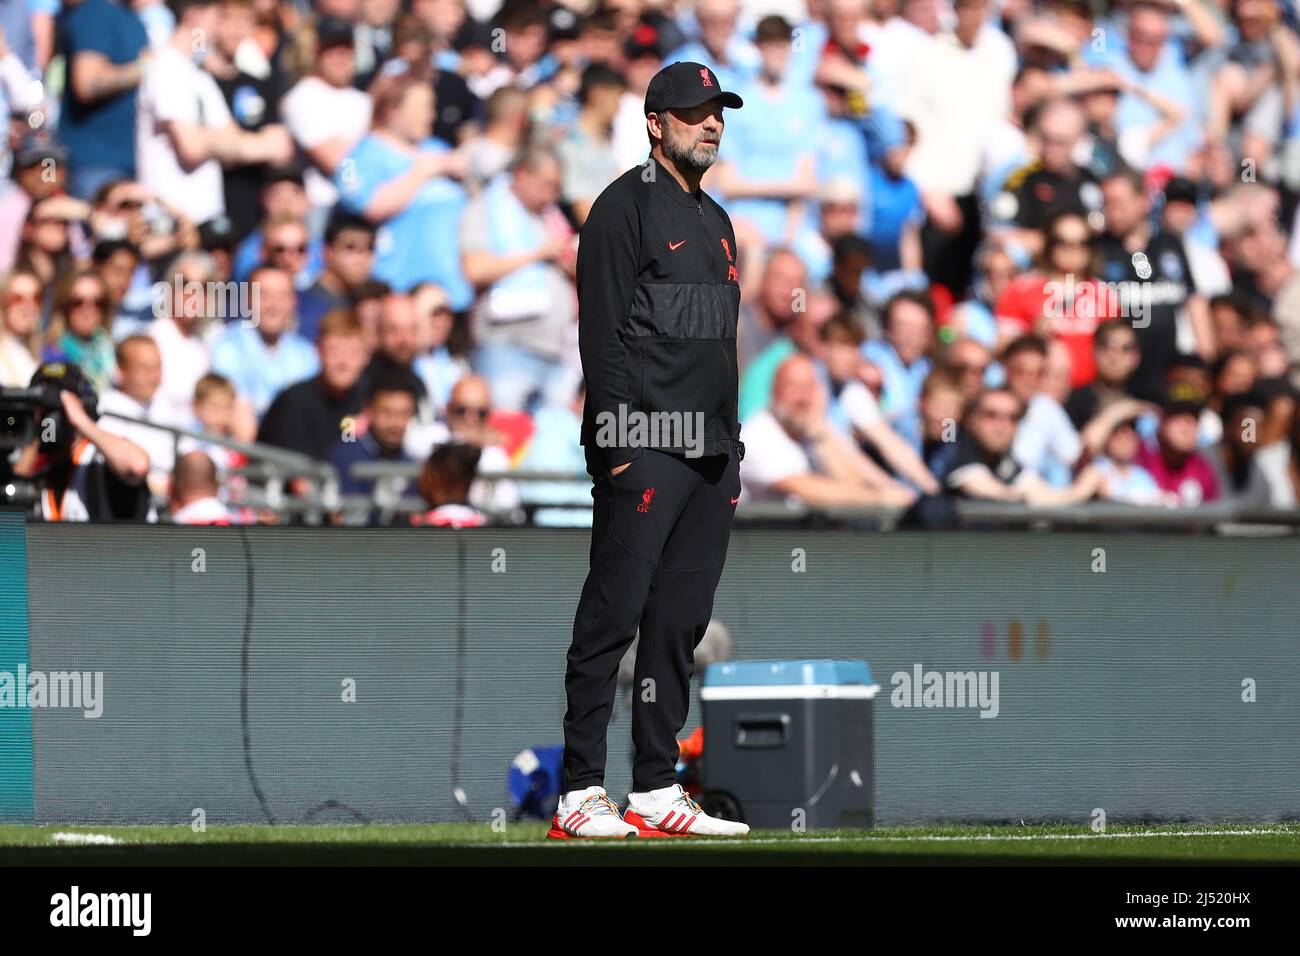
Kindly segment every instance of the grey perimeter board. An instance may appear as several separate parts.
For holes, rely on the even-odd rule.
[[[451,532],[30,525],[28,532],[31,669],[104,672],[104,715],[86,720],[79,710],[33,710],[36,822],[187,823],[200,807],[209,823],[488,820],[496,807],[508,807],[507,767],[520,750],[562,741],[564,657],[588,554],[588,532],[551,530]],[[737,531],[713,612],[734,638],[733,659],[848,658],[866,660],[882,690],[874,701],[876,822],[1047,819],[1088,823],[1099,808],[1111,820],[1255,821],[1300,818],[1300,586],[1300,543],[1295,540],[1100,534],[982,534],[876,535],[835,531],[753,532]],[[629,697],[621,690],[612,727],[607,787],[620,799],[630,783]],[[983,700],[956,700],[948,673],[976,675]],[[688,731],[702,719],[696,686]]]

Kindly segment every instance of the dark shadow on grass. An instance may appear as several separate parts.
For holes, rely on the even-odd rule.
[[[226,867],[422,866],[429,867],[615,866],[684,867],[716,866],[997,867],[1205,867],[1207,860],[1177,860],[1155,857],[1058,857],[1000,854],[886,853],[848,848],[829,851],[758,847],[674,847],[667,852],[631,847],[550,846],[540,843],[535,847],[375,845],[363,846],[258,843],[73,847],[13,847],[0,849],[0,866],[36,867],[144,867],[173,866]],[[1282,865],[1271,861],[1214,858],[1213,866],[1259,866]]]

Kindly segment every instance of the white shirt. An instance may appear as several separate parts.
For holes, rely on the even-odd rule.
[[[225,213],[222,166],[218,160],[210,158],[188,173],[182,166],[166,130],[166,123],[175,121],[215,129],[233,126],[233,119],[214,78],[169,44],[156,50],[154,59],[141,81],[138,98],[136,139],[138,179],[164,201],[180,210],[197,225]]]
[[[863,24],[859,31],[860,38],[870,46],[871,50],[865,67],[872,81],[871,100],[895,110],[902,98],[910,66],[919,57],[929,50],[933,42],[932,36],[901,16],[895,16],[883,25],[872,21]]]
[[[38,366],[35,359],[27,349],[15,336],[4,330],[0,330],[0,387],[27,387]]]
[[[162,362],[162,382],[154,400],[158,404],[163,420],[171,422],[187,422],[191,419],[195,387],[199,379],[210,370],[211,360],[209,347],[200,335],[185,335],[171,316],[156,319],[149,327],[149,335],[158,343]]]
[[[1295,490],[1290,479],[1289,468],[1292,453],[1290,441],[1284,439],[1261,448],[1257,452],[1254,459],[1254,465],[1262,473],[1269,492],[1269,503],[1271,507],[1294,509],[1297,504]]]
[[[912,120],[917,128],[917,145],[910,158],[907,171],[921,189],[931,189],[957,196],[971,195],[975,188],[988,131],[1010,111],[1010,91],[1016,68],[1014,49],[999,30],[985,26],[971,48],[964,47],[954,34],[939,35],[913,60],[898,108],[903,118]]]
[[[612,124],[612,142],[614,154],[619,173],[646,162],[650,148],[649,141],[647,137],[643,98],[626,91],[620,98],[619,107]]]
[[[470,488],[469,497],[470,504],[479,509],[507,511],[518,507],[521,499],[517,484],[507,479],[490,481],[476,477]],[[510,457],[505,448],[499,445],[490,445],[483,448],[478,467],[479,472],[499,473],[512,469]]]
[[[171,433],[102,414],[98,424],[107,432],[126,438],[143,448],[149,456],[152,474],[169,475],[174,465],[175,444]],[[168,407],[159,390],[149,404],[143,404],[120,390],[112,389],[100,397],[99,404],[101,414],[107,412],[116,413],[168,425],[179,426],[180,422],[168,418]]]
[[[192,502],[176,510],[172,516],[173,523],[191,525],[208,525],[223,522],[233,523],[233,517],[223,504],[215,497],[205,497]]]
[[[865,429],[882,417],[879,402],[869,389],[861,381],[851,381],[842,388],[836,399],[852,427],[859,430]]]
[[[982,145],[981,175],[985,180],[1001,177],[996,185],[1001,186],[1007,176],[1017,168],[1026,164],[1031,156],[1031,149],[1026,132],[1006,118],[994,124],[987,132]]]
[[[768,409],[763,409],[745,420],[743,438],[746,454],[740,465],[743,492],[749,500],[778,500],[783,496],[770,488],[774,483],[790,477],[811,473],[817,470],[811,446],[792,439]]]
[[[319,77],[309,76],[297,83],[281,101],[280,109],[282,118],[295,142],[306,151],[332,139],[343,138],[354,144],[364,137],[370,127],[371,117],[371,98],[363,92],[350,87],[340,89],[332,86]],[[338,193],[330,179],[312,165],[306,172],[303,180],[312,207],[331,206],[338,200]]]

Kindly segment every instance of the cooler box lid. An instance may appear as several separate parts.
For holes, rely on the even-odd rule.
[[[822,659],[785,661],[741,661],[710,664],[705,672],[701,689],[701,700],[740,700],[818,698],[873,698],[880,689],[872,680],[868,663],[860,661]]]

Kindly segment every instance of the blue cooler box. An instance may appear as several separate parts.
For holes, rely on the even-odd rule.
[[[700,690],[703,713],[704,745],[700,777],[707,810],[761,828],[791,829],[801,809],[806,829],[872,826],[874,819],[874,698],[880,689],[872,680],[868,664],[858,661],[806,660],[728,662],[708,666]]]

